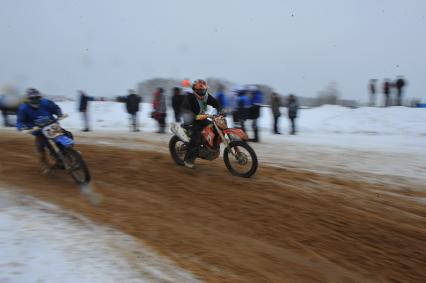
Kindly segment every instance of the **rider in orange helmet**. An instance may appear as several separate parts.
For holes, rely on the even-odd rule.
[[[208,86],[205,80],[199,79],[192,84],[193,93],[187,95],[183,104],[184,116],[185,124],[192,124],[192,132],[184,162],[185,166],[189,168],[194,168],[194,162],[198,154],[198,151],[201,140],[201,131],[211,122],[206,119],[207,104],[217,109],[218,113],[220,110],[220,106],[216,99],[212,95],[208,94]]]

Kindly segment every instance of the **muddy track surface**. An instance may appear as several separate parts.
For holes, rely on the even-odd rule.
[[[103,201],[96,207],[83,197],[70,177],[62,171],[55,171],[48,175],[39,175],[37,162],[34,157],[31,137],[1,136],[0,180],[2,184],[84,215],[98,223],[119,229],[138,238],[206,282],[426,282],[426,205],[412,199],[426,196],[419,189],[406,186],[388,186],[338,178],[307,172],[261,166],[255,178],[245,179],[230,176],[222,161],[210,162],[199,161],[196,171],[175,166],[167,154],[95,145],[78,145],[93,174],[92,187],[103,196]]]

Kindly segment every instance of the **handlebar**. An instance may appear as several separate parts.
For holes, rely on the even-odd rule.
[[[225,117],[227,116],[223,113],[217,113],[219,114],[214,114],[208,115],[208,118],[212,119],[220,117]]]
[[[68,114],[63,114],[63,115],[49,122],[42,126],[36,126],[29,129],[27,129],[21,130],[22,133],[27,134],[32,134],[34,132],[38,131],[47,126],[51,124],[55,123],[68,117]]]

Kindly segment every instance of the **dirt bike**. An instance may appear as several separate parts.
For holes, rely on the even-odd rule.
[[[36,126],[30,129],[23,130],[26,133],[33,133],[39,131],[42,133],[45,138],[46,146],[49,154],[56,163],[54,167],[64,169],[70,174],[77,184],[81,185],[89,183],[91,178],[88,168],[80,153],[73,148],[74,144],[73,137],[71,133],[63,129],[58,122],[68,116],[64,115],[56,119],[44,119],[41,121],[36,121]]]
[[[198,158],[212,161],[220,156],[220,146],[222,142],[225,146],[223,156],[224,162],[227,168],[232,174],[236,176],[248,178],[255,174],[258,166],[257,156],[251,146],[247,144],[248,136],[243,130],[236,128],[228,128],[226,118],[222,115],[209,115],[208,118],[211,123],[202,130],[202,140],[198,154]],[[174,135],[169,142],[169,150],[174,161],[179,165],[184,165],[184,157],[187,151],[191,133],[191,126],[183,126],[176,123],[171,125],[171,130]]]

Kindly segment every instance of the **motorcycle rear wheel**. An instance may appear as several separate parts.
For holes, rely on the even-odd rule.
[[[183,142],[180,138],[175,135],[176,136],[173,136],[169,142],[169,150],[172,157],[176,164],[180,166],[184,166],[184,159],[186,152],[186,150],[183,150],[181,149],[185,147],[185,142]]]

